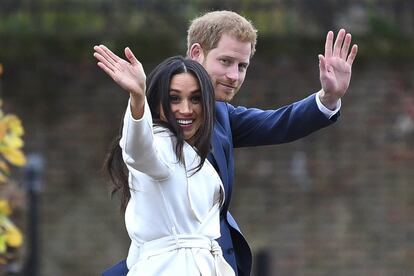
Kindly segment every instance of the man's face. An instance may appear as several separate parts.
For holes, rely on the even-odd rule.
[[[230,102],[232,99],[239,90],[244,80],[249,63],[251,52],[251,42],[242,42],[230,35],[224,34],[221,38],[216,48],[210,50],[207,54],[203,51],[197,56],[192,58],[202,64],[210,76],[215,90],[215,100]]]

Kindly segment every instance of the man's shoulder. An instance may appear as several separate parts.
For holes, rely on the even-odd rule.
[[[217,108],[221,109],[226,108],[228,103],[227,102],[219,101],[216,100],[215,103],[216,108]]]
[[[215,101],[215,104],[216,112],[228,112],[236,107],[233,106],[233,105],[228,102],[220,101]]]

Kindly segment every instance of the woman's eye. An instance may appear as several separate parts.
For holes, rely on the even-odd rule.
[[[169,98],[170,102],[178,102],[179,101],[179,97],[174,95],[170,95]]]
[[[191,101],[196,104],[200,103],[201,101],[201,96],[195,96],[191,98]]]

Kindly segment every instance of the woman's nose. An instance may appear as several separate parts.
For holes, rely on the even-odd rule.
[[[188,114],[192,113],[191,103],[188,101],[183,101],[180,106],[180,110],[179,110],[181,114]]]

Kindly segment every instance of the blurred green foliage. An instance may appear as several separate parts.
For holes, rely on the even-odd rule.
[[[0,58],[5,61],[14,60],[34,61],[40,58],[82,59],[90,55],[92,46],[97,43],[106,43],[117,51],[128,45],[148,58],[185,53],[185,39],[187,25],[192,18],[205,11],[221,9],[230,9],[238,12],[252,20],[259,31],[259,55],[265,55],[281,51],[293,54],[301,54],[313,49],[312,44],[317,42],[319,47],[327,31],[345,27],[354,34],[354,39],[360,46],[360,55],[368,57],[413,57],[413,39],[414,5],[408,1],[347,1],[321,0],[317,1],[251,0],[126,0],[120,1],[100,0],[3,0],[0,3]]]

